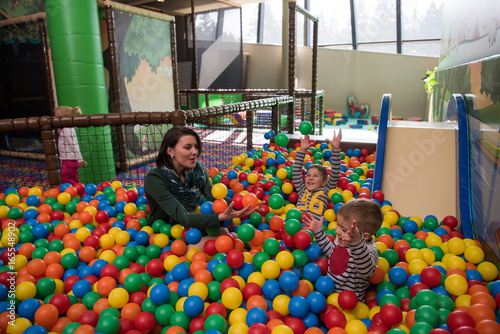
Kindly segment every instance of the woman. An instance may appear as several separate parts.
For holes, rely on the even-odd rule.
[[[198,214],[194,213],[202,195],[208,200],[213,202],[215,199],[211,193],[212,185],[207,172],[197,159],[202,151],[202,144],[199,136],[192,128],[177,126],[170,129],[164,137],[156,162],[157,167],[148,173],[145,179],[145,193],[150,210],[150,221],[153,222],[158,219],[162,219],[166,222],[173,225],[178,223],[187,228],[197,228],[206,236],[206,228],[222,227],[224,221],[239,217],[247,216],[255,210],[250,210],[250,205],[238,211],[233,208],[232,202],[222,214]],[[226,233],[229,231],[225,228],[221,232]],[[225,200],[230,202],[230,198]]]

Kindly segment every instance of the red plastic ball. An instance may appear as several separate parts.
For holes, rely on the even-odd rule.
[[[305,324],[304,323],[300,318],[294,317],[290,317],[285,321],[285,325],[292,329],[293,333],[296,334],[302,334],[305,332],[306,328]]]
[[[222,303],[216,302],[212,303],[206,308],[205,314],[207,317],[213,314],[218,314],[224,317],[225,319],[227,316],[227,310],[225,306]]]
[[[156,320],[153,314],[149,312],[144,311],[144,312],[139,313],[134,320],[134,327],[138,330],[142,332],[151,332],[154,328],[156,324]]]
[[[59,294],[56,294],[50,299],[49,304],[55,305],[59,312],[59,314],[63,314],[64,313],[68,310],[71,305],[71,301],[67,295],[62,293],[57,293]]]
[[[216,254],[218,252],[215,246],[215,240],[213,239],[209,239],[211,240],[207,240],[204,245],[204,251],[207,255],[212,256]]]
[[[372,323],[368,329],[369,332],[375,332],[380,334],[384,334],[388,332],[390,328],[385,325],[382,323]]]
[[[381,319],[384,325],[388,326],[386,327],[391,327],[401,322],[403,318],[403,315],[401,310],[397,305],[393,304],[386,304],[381,307],[380,314]]]
[[[325,322],[326,316],[327,313],[333,310],[337,310],[339,309],[335,306],[331,304],[327,304],[325,308],[319,313],[320,319],[324,322]]]
[[[115,279],[116,281],[119,277],[120,271],[116,265],[112,264],[106,264],[102,269],[100,273],[101,278],[104,277],[111,277]]]
[[[299,231],[293,236],[293,240],[296,247],[297,248],[303,250],[307,248],[311,244],[312,240],[311,236],[308,232],[304,231]]]
[[[238,193],[234,195],[232,199],[232,204],[233,202],[234,207],[236,210],[240,210],[244,207],[242,202],[243,200],[244,195],[240,193]],[[246,173],[242,173],[239,175],[244,174]]]
[[[333,310],[327,313],[325,317],[325,325],[326,325],[328,329],[330,329],[334,327],[338,327],[345,328],[347,321],[345,314],[341,311],[337,309],[338,310]]]
[[[446,216],[443,220],[443,225],[445,225],[451,228],[451,229],[455,229],[457,227],[458,223],[458,221],[456,217],[449,215],[451,216]]]
[[[99,210],[95,215],[95,220],[99,223],[107,223],[109,220],[109,215],[106,211],[102,210]]]
[[[238,268],[242,266],[245,260],[243,252],[238,249],[232,249],[227,253],[226,257],[226,261],[228,265],[232,268]]]
[[[87,324],[93,326],[91,327],[96,327],[99,319],[99,315],[97,312],[89,310],[85,311],[79,316],[79,317],[77,322],[83,325]]]
[[[246,284],[242,290],[242,292],[243,300],[246,301],[252,296],[257,295],[262,295],[262,290],[261,286],[256,283],[252,282],[250,282]]]
[[[426,284],[430,287],[432,288],[437,286],[441,283],[442,277],[440,270],[435,267],[431,266],[425,268],[421,271],[420,275],[422,282]]]
[[[222,281],[220,285],[220,290],[222,294],[227,288],[233,287],[239,289],[240,287],[238,281],[232,278],[227,278]]]
[[[190,321],[189,328],[189,332],[193,333],[199,330],[204,330],[204,326],[206,318],[201,316],[197,316],[199,317],[194,318]]]
[[[146,272],[150,274],[151,276],[156,277],[160,276],[163,272],[164,268],[163,263],[158,259],[151,259],[146,266]]]
[[[249,328],[247,333],[250,334],[270,334],[271,332],[270,330],[265,324],[261,323],[256,323],[252,325]]]
[[[358,303],[358,299],[356,294],[353,291],[349,290],[345,290],[341,292],[340,291],[338,298],[338,302],[340,307],[345,310],[352,310],[356,307]]]
[[[457,310],[453,311],[448,315],[447,322],[448,327],[453,334],[458,328],[459,328],[463,326],[474,327],[475,323],[471,315],[467,312],[460,310]]]
[[[372,199],[375,199],[381,203],[384,201],[385,196],[382,191],[377,190],[372,193]]]

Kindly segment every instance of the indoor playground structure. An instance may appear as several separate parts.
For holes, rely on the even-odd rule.
[[[290,65],[289,90],[199,89],[198,84],[212,75],[194,72],[193,89],[179,90],[174,17],[107,1],[82,0],[77,2],[46,0],[46,12],[14,25],[32,27],[32,38],[51,50],[52,59],[44,59],[54,72],[54,90],[46,96],[69,105],[81,105],[85,115],[68,117],[39,114],[0,120],[0,333],[119,334],[125,333],[198,334],[500,334],[500,291],[499,124],[499,103],[491,89],[494,79],[480,68],[498,68],[498,42],[485,54],[476,55],[476,60],[448,58],[462,53],[443,55],[437,76],[441,83],[434,92],[434,122],[402,120],[392,115],[391,94],[382,95],[379,111],[350,94],[346,102],[346,112],[324,110],[322,90],[317,89],[314,69],[311,91],[295,89],[294,16],[300,14],[313,23],[317,34],[317,19],[294,2],[290,2]],[[303,213],[297,209],[298,194],[292,181],[293,167],[302,136],[311,135],[303,172],[316,163],[331,169],[332,147],[324,141],[342,129],[340,178],[324,214],[323,227],[330,241],[337,237],[337,212],[346,202],[363,198],[377,202],[383,214],[382,227],[372,236],[379,256],[368,290],[361,301],[351,290],[338,291],[328,273],[330,260],[323,255],[311,232],[304,228]],[[201,230],[149,220],[149,209],[144,190],[144,177],[152,167],[164,133],[172,126],[190,126],[200,134],[204,146],[201,158],[212,183],[213,202],[201,198],[196,214],[224,213],[230,199],[237,210],[249,205],[256,209],[250,216],[223,222],[232,232],[207,241],[202,248],[193,247],[202,239]],[[76,126],[82,154],[91,163],[78,184],[62,183],[57,147],[58,129]],[[57,51],[57,43],[70,43],[79,24],[92,32],[87,53],[104,55],[104,63],[84,64],[94,71],[68,65],[72,52]],[[156,90],[167,90],[171,106],[161,106],[164,100],[149,100]],[[90,86],[74,83],[74,71],[94,83]],[[150,28],[153,40],[136,38]],[[470,48],[470,44],[457,42],[450,48]],[[455,41],[446,28],[442,41]],[[452,86],[463,79],[465,91]],[[219,228],[205,230],[210,235],[218,235]],[[472,17],[476,12],[472,4],[467,6]],[[12,40],[21,50],[29,46]],[[77,27],[64,28],[72,19]],[[315,44],[313,67],[318,56]],[[83,6],[89,16],[80,15]]]

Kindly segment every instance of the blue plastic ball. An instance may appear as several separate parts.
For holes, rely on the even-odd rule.
[[[190,271],[188,266],[183,263],[178,263],[180,264],[175,265],[173,269],[172,270],[173,279],[179,282],[190,277]]]
[[[290,299],[288,307],[289,309],[290,314],[294,317],[301,318],[301,319],[305,317],[309,312],[309,303],[306,298],[305,298],[301,296],[295,296]]]
[[[25,334],[47,334],[47,330],[43,327],[40,325],[33,325],[29,327],[22,333]]]
[[[40,205],[40,198],[38,196],[34,195],[29,195],[26,199],[26,204],[29,206],[34,206],[36,207]]]
[[[82,299],[88,292],[92,291],[92,284],[88,281],[83,279],[76,282],[75,283],[72,290],[75,297]]]
[[[302,273],[305,279],[314,282],[321,276],[321,269],[316,263],[312,262],[307,264],[306,264],[303,269],[303,273]]]
[[[246,315],[246,322],[249,327],[253,325],[254,324],[259,323],[266,324],[267,322],[267,315],[265,310],[259,307],[254,307],[249,310],[248,311]]]
[[[214,212],[212,208],[213,202],[209,201],[205,201],[200,207],[200,210],[202,214],[213,214]]]
[[[151,288],[150,293],[150,298],[153,303],[157,305],[162,305],[166,303],[167,303],[170,297],[170,291],[167,285],[163,284],[156,284]]]
[[[202,235],[201,231],[199,229],[195,228],[191,228],[187,230],[185,236],[186,242],[190,244],[196,244],[201,241]]]
[[[407,221],[403,223],[403,229],[405,233],[416,233],[418,230],[418,225],[415,221],[411,220],[407,220]]]
[[[44,238],[48,235],[49,231],[48,227],[46,225],[42,224],[38,224],[33,227],[32,232],[33,234],[37,239]]]
[[[315,261],[321,257],[322,252],[320,246],[315,243],[311,243],[304,251],[308,257],[309,261]]]
[[[279,285],[283,290],[291,292],[292,291],[296,290],[299,286],[299,278],[295,273],[290,271],[286,271],[281,274],[279,278]]]
[[[92,184],[90,183],[86,185],[84,189],[85,193],[92,196],[97,192],[97,188],[95,184]]]
[[[33,298],[29,298],[25,300],[24,300],[20,303],[18,307],[17,312],[20,317],[25,318],[29,320],[33,320],[36,312],[38,308],[42,306],[41,302],[37,299]]]
[[[145,231],[140,231],[135,234],[135,241],[140,245],[145,245],[149,243],[149,238],[150,238],[149,234]]]
[[[398,286],[405,284],[408,278],[407,272],[404,268],[397,266],[395,266],[389,270],[389,274],[388,275],[390,282]]]
[[[317,291],[312,291],[306,298],[309,304],[309,308],[312,313],[318,314],[324,310],[326,306],[326,299],[324,295]]]
[[[270,300],[274,300],[278,295],[282,294],[282,290],[278,281],[272,279],[270,280],[265,281],[262,287],[262,292],[265,298]]]
[[[327,276],[322,276],[317,279],[317,280],[315,284],[316,290],[326,296],[328,296],[334,292],[335,290],[335,283],[333,279]]]
[[[198,316],[203,312],[204,308],[204,302],[202,298],[198,296],[194,295],[192,296],[187,297],[187,298],[184,302],[183,309],[185,314],[190,317],[194,318]]]

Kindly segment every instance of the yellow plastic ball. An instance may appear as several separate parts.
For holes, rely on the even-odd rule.
[[[233,325],[237,323],[245,323],[246,321],[247,310],[242,308],[236,308],[231,312],[229,316],[228,323],[229,325]]]
[[[279,275],[281,270],[280,266],[276,261],[272,260],[268,260],[267,262],[266,260],[262,266],[261,271],[263,275],[267,280],[272,279],[276,279]]]
[[[241,304],[243,302],[243,298],[241,290],[237,288],[233,287],[226,288],[223,293],[221,299],[223,305],[227,308],[232,310],[238,308]]]
[[[116,235],[115,240],[116,244],[123,246],[127,245],[130,241],[130,235],[128,232],[124,231],[119,231]]]
[[[368,318],[369,316],[369,308],[365,303],[359,302],[353,311],[353,312],[358,320],[359,319]]]
[[[481,263],[484,259],[485,255],[483,250],[479,247],[474,245],[475,246],[470,246],[465,249],[464,254],[466,260],[471,263],[476,264]]]
[[[368,331],[366,325],[360,320],[355,319],[348,322],[347,323],[345,327],[345,331],[350,334],[366,334]]]
[[[472,296],[467,294],[465,294],[457,297],[455,301],[455,306],[458,307],[462,307],[460,306],[466,307],[470,307],[471,305],[471,300]]]
[[[122,183],[119,181],[114,181],[111,183],[111,187],[116,190],[117,189],[123,187]]]
[[[191,284],[188,290],[188,296],[199,296],[201,299],[205,300],[208,296],[208,288],[204,283],[200,282],[193,282],[195,283]]]
[[[173,226],[172,227],[170,232],[173,239],[177,239],[181,238],[182,234],[182,232],[184,229],[183,225],[177,224]]]
[[[422,270],[428,266],[426,262],[422,260],[418,259],[414,259],[408,266],[408,269],[411,275],[412,274],[420,274]]]
[[[390,268],[390,264],[389,264],[388,260],[382,257],[379,257],[377,264],[377,265],[383,269],[384,273],[386,273],[388,272]]]
[[[87,237],[91,235],[91,231],[86,227],[81,227],[75,232],[75,236],[80,242],[84,242]]]
[[[446,289],[451,295],[458,296],[465,294],[468,289],[467,279],[460,275],[456,274],[452,274],[445,279],[445,287]]]
[[[290,183],[285,183],[282,185],[282,189],[283,193],[288,195],[288,194],[292,193],[294,189],[292,184]]]
[[[453,256],[449,257],[445,263],[446,263],[447,270],[451,269],[452,268],[457,268],[461,269],[465,271],[466,269],[466,262],[461,257],[457,256]]]
[[[10,209],[9,208],[7,205],[1,205],[0,208],[0,218],[4,218],[8,216],[8,213]]]
[[[26,256],[21,254],[18,254],[14,256],[14,271],[18,272],[20,270],[28,265],[28,260]]]
[[[327,298],[327,304],[330,304],[335,306],[340,309],[340,307],[338,301],[339,293],[335,293],[337,292],[330,294]]]
[[[425,240],[427,247],[436,246],[441,246],[441,245],[443,242],[440,236],[432,232],[429,232],[428,235]]]
[[[287,295],[279,294],[273,301],[273,309],[280,313],[283,316],[287,316],[289,313],[289,307],[290,297],[286,296]]]
[[[14,207],[12,206],[16,206],[20,203],[20,199],[19,195],[13,193],[8,195],[7,195],[5,199],[5,203],[9,206]]]
[[[160,233],[154,237],[154,244],[160,247],[161,248],[168,246],[169,242],[169,238],[166,234]]]
[[[89,205],[86,207],[85,207],[83,211],[87,211],[92,213],[95,218],[95,214],[97,213],[97,208],[93,207],[95,206]]]
[[[137,212],[137,208],[136,204],[132,203],[128,203],[124,206],[123,210],[125,215],[133,215]]]
[[[99,245],[100,243],[101,248],[106,249],[112,248],[115,244],[115,239],[112,235],[108,234],[105,234],[101,236],[99,240]]]
[[[384,214],[384,221],[387,221],[391,226],[397,224],[399,219],[398,215],[397,213],[393,211],[389,211]]]
[[[109,263],[113,263],[117,256],[115,252],[111,250],[105,250],[99,255],[99,259],[101,259],[105,260]]]
[[[493,263],[485,261],[481,263],[477,266],[477,270],[481,273],[482,276],[485,281],[492,281],[497,279],[499,273],[498,269]]]
[[[257,284],[261,287],[262,287],[266,280],[262,273],[258,272],[253,272],[248,276],[247,281],[248,283],[252,283],[252,282]]]
[[[218,184],[213,185],[211,192],[213,196],[217,199],[222,199],[226,197],[228,193],[228,190],[225,184],[221,183],[216,183]]]
[[[276,256],[275,260],[279,265],[281,269],[288,269],[292,267],[294,263],[294,258],[291,252],[287,251],[280,251]]]
[[[255,184],[258,180],[258,175],[255,173],[250,173],[249,175],[248,173],[247,181],[251,184]]]
[[[406,262],[410,263],[415,260],[424,260],[424,257],[420,249],[414,248],[412,248],[408,250],[405,255]]]
[[[108,299],[110,306],[115,308],[120,309],[128,303],[129,299],[129,293],[123,288],[114,288],[109,294]]]
[[[421,249],[421,251],[424,258],[424,260],[428,265],[432,265],[435,261],[435,253],[431,250],[427,248]]]
[[[71,200],[71,195],[69,193],[63,192],[57,196],[57,200],[60,204],[64,205],[68,204]]]
[[[167,272],[168,272],[172,271],[175,266],[181,262],[178,256],[174,255],[170,255],[166,257],[164,261],[164,267]]]
[[[276,176],[280,179],[282,180],[286,178],[287,178],[288,174],[286,170],[283,168],[279,169],[276,173]]]
[[[450,252],[456,255],[460,255],[464,253],[466,246],[463,240],[455,237],[456,238],[451,238],[448,242],[448,248]]]
[[[236,323],[230,326],[228,330],[228,334],[247,334],[249,330],[249,328],[246,323],[238,322],[240,323]]]
[[[293,330],[288,326],[282,324],[277,326],[271,331],[271,334],[294,334]]]
[[[9,321],[6,329],[6,333],[13,334],[21,334],[25,332],[28,328],[32,326],[32,324],[28,319],[24,318],[18,318],[11,321]]]
[[[337,217],[333,209],[327,209],[324,214],[324,217],[326,221],[331,223],[331,222],[335,221]]]
[[[35,195],[39,197],[42,195],[42,189],[41,189],[38,187],[32,187],[28,192],[28,196],[33,195]]]
[[[36,285],[30,281],[25,281],[20,283],[16,286],[15,293],[15,297],[21,301],[23,301],[27,299],[32,298],[36,295],[37,289],[36,290]]]

